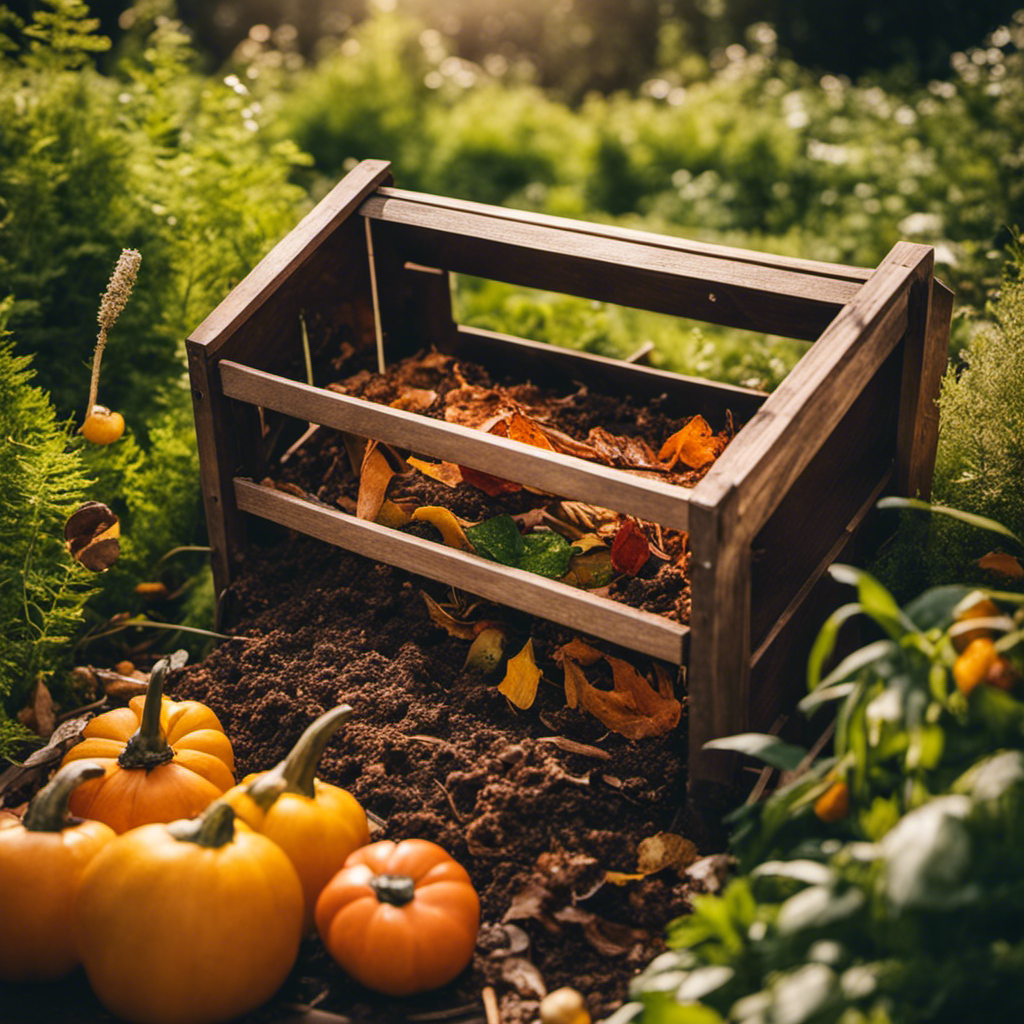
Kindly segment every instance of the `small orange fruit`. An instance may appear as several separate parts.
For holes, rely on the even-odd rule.
[[[999,616],[1000,611],[997,605],[989,598],[981,598],[962,611],[956,616],[956,622],[960,623],[977,618],[989,618]],[[992,631],[982,628],[959,633],[953,637],[953,645],[958,653],[963,652],[975,639],[992,636]]]
[[[953,666],[953,676],[957,687],[963,695],[968,695],[976,686],[987,681],[986,676],[999,660],[999,656],[991,637],[978,637],[972,641],[957,658]]]
[[[125,426],[124,420],[121,414],[99,405],[94,405],[91,411],[84,421],[81,432],[88,442],[99,445],[106,445],[116,442],[123,434]]]
[[[841,820],[849,814],[850,806],[849,788],[844,780],[837,780],[815,801],[813,809],[816,816],[825,823],[833,823]]]

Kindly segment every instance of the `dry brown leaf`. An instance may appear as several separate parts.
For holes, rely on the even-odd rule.
[[[17,716],[20,722],[44,739],[48,739],[53,733],[56,725],[56,719],[52,697],[48,688],[40,677],[34,685],[29,698],[29,704],[19,712]]]
[[[66,521],[64,528],[64,537],[69,551],[73,558],[86,568],[94,572],[104,571],[116,562],[120,553],[119,540],[120,530],[118,517],[102,502],[90,501],[79,506]]]
[[[446,545],[469,552],[474,552],[475,550],[465,534],[462,523],[450,510],[440,506],[421,506],[412,513],[411,520],[429,522],[439,530]]]
[[[372,522],[376,517],[384,501],[387,489],[394,474],[392,467],[376,441],[370,441],[366,448],[360,471],[356,514],[358,518]]]
[[[429,462],[410,456],[407,460],[410,466],[427,476],[442,483],[449,487],[454,488],[460,486],[463,482],[463,476],[459,466],[451,462],[443,461],[439,463]]]
[[[553,916],[559,923],[576,923],[582,926],[585,938],[592,947],[604,956],[613,957],[626,955],[638,944],[647,942],[650,937],[648,932],[610,921],[576,906],[567,906],[555,912]]]
[[[1024,578],[1024,569],[1017,558],[1002,552],[990,552],[978,560],[976,564],[980,568],[1011,579],[1019,579]]]
[[[658,459],[663,462],[668,460],[667,469],[672,469],[678,460],[692,469],[698,469],[717,458],[725,448],[726,440],[714,435],[709,425],[699,414],[688,421],[681,429],[670,436],[659,450]]]
[[[655,454],[646,441],[638,437],[614,435],[601,427],[594,427],[588,432],[587,441],[599,454],[600,460],[610,465],[626,468],[637,468],[666,473],[666,467],[657,461]]]
[[[369,440],[363,437],[346,432],[342,432],[341,436],[350,464],[353,475],[358,475],[360,471]]]
[[[461,476],[464,482],[482,491],[491,497],[506,493],[513,493],[521,490],[523,486],[518,483],[477,470],[467,466],[458,466]]]
[[[538,738],[537,742],[549,743],[565,751],[604,760],[610,760],[611,756],[608,752],[589,744],[582,743],[560,736]]]
[[[476,428],[499,415],[509,411],[509,398],[498,389],[481,387],[472,384],[449,390],[444,396],[446,421]]]
[[[589,645],[579,638],[574,638],[572,641],[555,649],[552,656],[556,662],[562,663],[565,659],[569,659],[584,666],[592,665],[604,657],[603,653]]]
[[[541,999],[547,994],[547,989],[541,973],[533,963],[522,957],[510,956],[503,960],[501,967],[502,979],[524,998]]]
[[[551,897],[551,891],[535,879],[530,879],[522,889],[515,895],[508,909],[502,918],[502,922],[506,923],[510,921],[532,919],[543,920],[545,916],[545,908]]]
[[[521,709],[528,709],[534,702],[541,677],[541,673],[536,663],[531,637],[519,653],[508,660],[505,676],[497,689],[512,703]]]
[[[429,389],[410,387],[406,387],[395,400],[389,403],[390,407],[411,412],[424,412],[434,405],[438,398],[437,392]]]
[[[426,605],[430,618],[435,624],[444,629],[454,638],[466,640],[474,640],[476,633],[473,624],[465,621],[457,620],[424,591],[420,591],[421,595]]]
[[[511,440],[548,450],[553,451],[553,447],[538,424],[533,420],[517,410],[512,413],[505,422],[505,429],[502,433]],[[497,429],[492,429],[490,433],[497,433]]]

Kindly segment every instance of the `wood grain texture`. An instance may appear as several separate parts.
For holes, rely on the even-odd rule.
[[[915,270],[901,265],[883,262],[855,299],[837,317],[728,448],[694,490],[692,497],[710,505],[734,489],[739,489],[738,525],[749,538],[760,529],[866,384],[906,331],[909,285]]]
[[[378,186],[391,180],[390,165],[387,161],[369,160],[362,162],[339,183],[282,241],[278,243],[193,332],[190,340],[214,353],[275,293],[357,208],[364,198]]]
[[[584,234],[566,229],[376,196],[364,201],[359,212],[379,223],[374,237],[384,239],[408,260],[459,272],[703,321],[809,340],[816,338],[841,308],[855,296],[861,284],[753,263],[727,260],[618,238]]]
[[[376,190],[376,198],[401,200],[450,211],[457,211],[516,222],[540,225],[585,236],[626,241],[682,253],[699,255],[774,269],[782,269],[813,276],[856,284],[865,282],[872,274],[874,268],[864,268],[762,252],[607,224],[602,224],[510,208],[500,207],[454,198],[426,194],[394,187],[383,186]]]
[[[666,394],[674,404],[674,411],[681,416],[700,414],[718,429],[722,427],[726,410],[731,410],[737,423],[744,423],[752,417],[765,401],[766,393],[736,386],[683,375],[576,350],[562,348],[483,329],[459,326],[447,352],[480,362],[494,374],[510,375],[539,385],[568,389],[579,383],[611,395],[630,396],[642,404]]]
[[[683,663],[688,627],[554,581],[384,527],[237,477],[233,483],[239,509],[427,578],[442,581],[482,597],[557,622],[573,630],[609,640],[626,647],[675,664]]]
[[[578,499],[684,530],[688,523],[688,489],[493,435],[288,380],[226,360],[219,363],[221,385],[226,396],[322,425],[381,440],[408,450],[446,460],[529,485],[562,497]]]
[[[900,402],[900,425],[897,443],[897,490],[899,494],[929,500],[938,442],[939,414],[938,402],[942,378],[946,368],[954,294],[940,282],[931,278],[929,262],[924,280],[918,282],[919,301],[928,307],[912,313],[913,335],[908,341],[904,369],[904,387]]]

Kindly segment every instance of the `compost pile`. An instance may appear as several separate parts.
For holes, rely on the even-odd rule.
[[[379,523],[469,550],[498,562],[541,574],[686,624],[690,611],[688,535],[606,509],[538,491],[501,477],[499,462],[488,472],[428,458],[326,428],[313,428],[271,464],[263,483]],[[565,394],[528,383],[496,382],[482,366],[431,350],[395,363],[382,374],[362,369],[329,386],[337,392],[449,422],[669,484],[690,488],[706,474],[736,430],[729,414],[717,429],[661,397],[640,406],[628,397],[597,394],[581,385]]]
[[[511,637],[509,651],[529,637],[542,678],[530,708],[519,711],[497,688],[501,667],[489,674],[463,666],[470,644],[439,626],[422,594],[425,587],[438,606],[451,596],[446,588],[306,538],[294,538],[252,552],[234,591],[239,638],[225,642],[203,662],[174,673],[167,688],[175,699],[198,698],[214,708],[234,744],[239,776],[276,764],[315,717],[339,703],[350,703],[356,713],[326,749],[318,775],[349,790],[383,823],[374,838],[420,837],[439,843],[468,869],[482,900],[482,925],[474,963],[454,983],[437,992],[396,1003],[362,989],[346,977],[311,938],[278,1001],[301,1003],[368,1022],[403,1017],[436,1020],[479,1015],[482,987],[495,987],[506,1024],[534,1020],[542,992],[570,983],[584,993],[596,1018],[622,1002],[631,976],[661,950],[665,922],[686,912],[695,883],[685,869],[697,856],[679,812],[685,779],[679,730],[628,741],[581,707],[569,708],[554,652],[578,639],[551,624],[500,610]],[[651,668],[650,660],[631,656],[640,672]]]

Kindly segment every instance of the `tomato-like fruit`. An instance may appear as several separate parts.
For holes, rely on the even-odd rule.
[[[829,824],[837,822],[848,816],[850,809],[850,795],[847,783],[842,780],[835,780],[818,798],[815,802],[813,808],[815,815],[822,821]]]
[[[453,980],[471,961],[479,925],[480,901],[465,869],[440,847],[426,840],[411,839],[400,842],[380,841],[357,850],[323,890],[316,904],[316,927],[328,951],[341,967],[361,984],[388,995],[403,996],[438,988]]]
[[[84,421],[81,432],[87,441],[99,445],[107,445],[115,442],[120,439],[124,432],[125,422],[122,415],[103,406],[95,405]]]

